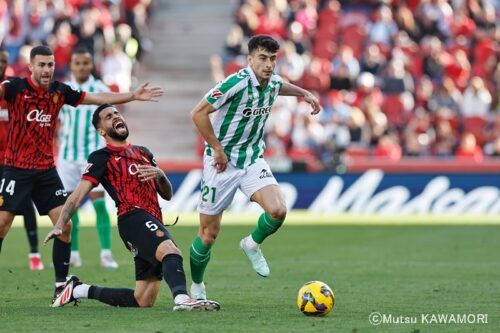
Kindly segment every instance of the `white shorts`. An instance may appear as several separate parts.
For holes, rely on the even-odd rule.
[[[263,158],[257,159],[255,163],[244,169],[237,168],[228,163],[226,170],[222,173],[218,173],[213,165],[213,157],[205,155],[203,165],[203,173],[201,183],[201,193],[197,212],[208,215],[217,215],[229,207],[238,188],[250,199],[253,194],[264,187],[270,185],[278,185],[278,184],[272,173],[270,168]]]
[[[73,192],[76,188],[81,179],[83,173],[88,164],[87,162],[65,160],[59,157],[56,165],[57,171],[67,192]],[[98,186],[93,188],[91,192],[104,192],[104,189],[100,183]]]

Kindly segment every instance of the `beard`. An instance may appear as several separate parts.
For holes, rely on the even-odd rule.
[[[129,135],[128,125],[124,124],[125,128],[125,132],[123,133],[119,133],[113,128],[108,131],[108,136],[116,140],[123,141],[127,139]]]

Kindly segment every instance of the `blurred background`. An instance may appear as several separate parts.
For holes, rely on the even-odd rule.
[[[246,42],[254,34],[269,34],[275,36],[281,44],[276,72],[291,82],[315,92],[324,108],[318,116],[310,116],[308,105],[299,98],[281,97],[274,106],[266,128],[267,159],[275,172],[315,175],[322,186],[297,208],[309,208],[332,175],[339,175],[342,182],[338,195],[361,175],[376,177],[369,171],[383,171],[373,193],[404,183],[409,200],[443,180],[447,190],[459,186],[460,194],[453,193],[441,206],[450,208],[473,191],[489,190],[493,198],[487,212],[500,212],[499,176],[500,168],[500,0],[413,0],[403,1],[269,0],[213,1],[144,0],[0,0],[0,41],[10,54],[9,75],[26,76],[30,46],[43,43],[54,48],[56,60],[56,79],[67,79],[71,51],[81,43],[94,52],[97,75],[114,91],[128,91],[144,80],[163,87],[167,92],[159,103],[132,103],[123,107],[131,132],[131,142],[147,146],[154,152],[163,169],[183,174],[176,183],[180,186],[191,170],[200,168],[203,143],[191,123],[189,112],[215,83],[246,65]]]

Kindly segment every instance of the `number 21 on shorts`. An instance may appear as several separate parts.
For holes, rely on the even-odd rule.
[[[14,195],[16,181],[15,180],[11,180],[7,185],[5,189],[5,192],[9,193],[11,196]],[[3,179],[0,182],[0,193],[4,192],[3,191],[4,186],[6,182],[5,183],[5,178],[1,178]]]

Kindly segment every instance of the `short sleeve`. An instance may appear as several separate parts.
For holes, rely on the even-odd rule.
[[[156,167],[157,165],[156,161],[153,154],[149,149],[145,147],[141,147],[142,149],[145,153],[148,159],[152,165]]]
[[[88,163],[83,173],[82,178],[83,179],[90,181],[96,186],[101,182],[103,178],[106,171],[106,164],[108,157],[101,149],[90,154],[88,159]]]
[[[15,98],[19,85],[19,79],[17,78],[10,78],[0,83],[2,87],[2,93],[0,97],[0,100],[4,99],[7,101],[9,101]]]
[[[79,105],[83,100],[85,96],[85,92],[82,91],[74,88],[64,83],[60,83],[60,87],[61,92],[65,98],[65,104],[67,104],[75,107]]]
[[[229,76],[214,87],[205,95],[205,98],[209,104],[211,104],[216,110],[226,103],[242,89],[248,82],[248,75],[244,72],[241,71],[237,73]]]

